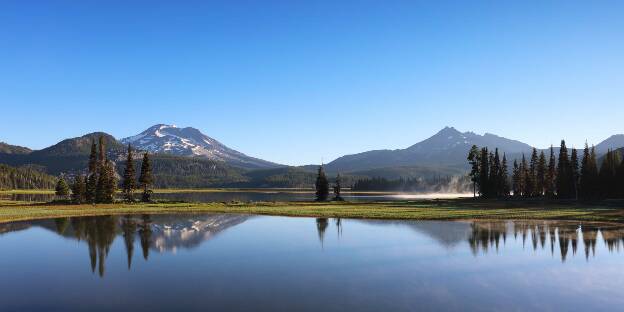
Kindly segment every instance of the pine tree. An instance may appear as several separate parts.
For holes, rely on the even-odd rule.
[[[621,160],[617,170],[616,176],[617,184],[616,186],[617,192],[616,194],[618,198],[624,198],[624,155],[620,155]]]
[[[472,145],[467,158],[471,167],[471,170],[469,176],[473,185],[473,197],[476,197],[477,184],[479,183],[480,173],[480,153],[478,148],[476,145]]]
[[[505,153],[503,153],[502,164],[501,164],[499,180],[499,185],[500,187],[499,192],[499,196],[506,197],[508,197],[510,192],[508,174],[508,168],[507,161]]]
[[[533,197],[538,196],[539,190],[538,192],[537,174],[538,160],[538,156],[537,149],[533,147],[531,158],[530,160],[528,185],[527,187],[530,193],[530,196]]]
[[[570,185],[571,178],[570,171],[570,160],[568,156],[568,151],[564,140],[562,140],[561,143],[557,168],[556,185],[556,192],[558,198],[570,198],[571,194]]]
[[[547,168],[546,162],[545,155],[543,151],[541,151],[538,160],[537,168],[536,173],[536,184],[537,196],[543,196],[544,194],[546,182],[546,178]]]
[[[617,197],[618,190],[616,189],[617,183],[617,168],[620,162],[617,154],[613,150],[609,150],[605,156],[599,172],[599,184],[601,192],[601,196],[604,198],[612,198]]]
[[[318,173],[315,185],[316,193],[316,201],[326,201],[329,195],[329,184],[325,174],[323,166],[321,165],[318,170]]]
[[[550,153],[548,165],[548,169],[546,177],[545,192],[547,197],[553,197],[555,196],[556,188],[555,182],[556,178],[556,161],[555,159],[553,146],[551,145],[550,149]]]
[[[570,195],[574,197],[576,199],[578,199],[578,194],[579,174],[579,170],[577,150],[573,148],[571,153],[569,173],[570,177],[570,187],[571,193]]]
[[[115,198],[115,194],[117,186],[117,179],[115,176],[115,169],[114,162],[110,161],[107,161],[104,166],[104,175],[106,176],[105,180],[104,189],[104,201],[102,202],[109,203],[113,203]]]
[[[517,160],[514,160],[512,172],[512,186],[513,196],[516,197],[520,197],[521,193],[521,182],[520,169]]]
[[[105,150],[105,145],[103,136],[100,136],[99,139],[98,151],[97,166],[96,170],[97,172],[97,180],[95,196],[95,203],[103,203],[107,202],[106,186],[109,182],[108,179],[109,177],[106,166],[107,162]]]
[[[591,190],[591,185],[592,185],[590,168],[591,156],[589,153],[589,147],[585,141],[585,147],[583,150],[583,158],[581,161],[581,168],[579,188],[580,198],[587,199],[592,197]]]
[[[86,180],[86,202],[90,203],[94,203],[95,201],[97,185],[97,147],[95,141],[93,141],[91,147],[91,152],[89,158],[88,168],[88,172]]]
[[[108,183],[108,176],[106,171],[106,167],[107,166],[103,165],[102,166],[99,170],[97,184],[96,193],[96,197],[95,202],[98,203],[103,203],[107,202],[106,190],[106,186]]]
[[[529,197],[531,196],[530,192],[532,187],[530,180],[530,175],[529,166],[523,153],[520,166],[521,178],[521,193],[523,197]]]
[[[128,145],[126,166],[124,171],[122,187],[123,187],[123,192],[126,200],[131,202],[134,201],[133,192],[136,187],[136,183],[135,181],[136,175],[134,167],[133,153],[131,145]]]
[[[488,188],[490,191],[489,197],[497,197],[501,195],[499,192],[500,188],[500,180],[499,182],[500,174],[500,162],[498,150],[496,147],[494,154],[490,153],[489,157],[490,165],[489,164],[490,169],[490,173],[488,179],[490,184]]]
[[[72,202],[78,204],[84,203],[86,200],[86,185],[84,177],[81,175],[76,175],[73,182],[72,187]]]
[[[335,184],[333,189],[334,193],[334,200],[337,201],[343,201],[343,199],[341,196],[341,187],[342,189],[341,182],[341,178],[339,172],[336,177]]]
[[[599,176],[596,151],[593,145],[590,152],[589,168],[590,182],[591,180],[590,193],[594,198],[600,196],[600,188],[598,174]]]
[[[58,181],[55,188],[55,195],[61,198],[64,199],[69,195],[70,189],[63,176],[61,176]]]
[[[152,190],[151,192],[150,188],[153,182],[151,165],[147,151],[146,153],[145,151],[142,162],[140,175],[139,180],[140,185],[143,190],[142,199],[143,202],[149,202],[151,199]]]
[[[480,196],[484,197],[488,197],[490,193],[488,189],[489,185],[489,155],[487,147],[481,148],[481,154],[479,158],[480,159],[479,180],[479,190]]]

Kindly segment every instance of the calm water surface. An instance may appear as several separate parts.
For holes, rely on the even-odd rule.
[[[154,193],[152,197],[156,200],[166,200],[192,202],[230,202],[235,201],[239,202],[278,201],[310,201],[314,200],[315,196],[313,191],[305,192],[273,191],[229,191],[196,192],[164,193]],[[442,198],[466,196],[473,196],[470,194],[448,194],[444,193],[432,194],[413,194],[397,195],[374,193],[359,193],[343,192],[343,197],[349,201],[392,201],[396,200],[401,201],[405,200],[429,198]],[[1,195],[0,199],[24,201],[41,201],[48,202],[53,200],[57,197],[52,194],[8,194],[6,195]],[[137,197],[141,197],[138,193]],[[121,199],[121,194],[118,198]]]
[[[624,304],[624,228],[612,225],[549,222],[545,221],[519,222],[410,222],[244,216],[227,214],[84,217],[0,224],[0,311],[128,310],[149,311],[159,310],[348,311],[480,310],[501,311],[521,310],[588,311],[621,309]]]

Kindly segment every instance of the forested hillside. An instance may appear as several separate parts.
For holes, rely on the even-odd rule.
[[[30,149],[25,147],[12,145],[2,142],[0,142],[0,153],[9,154],[27,154],[31,152],[31,150]]]
[[[154,186],[158,188],[196,188],[222,186],[221,185],[246,181],[247,179],[243,174],[245,170],[231,167],[224,163],[219,161],[214,161],[203,158],[193,157],[181,157],[162,155],[152,155],[152,167],[154,179]],[[122,175],[123,165],[118,162],[117,169],[119,174]],[[137,167],[141,165],[137,162]]]
[[[53,189],[56,183],[57,179],[54,177],[41,172],[33,167],[28,166],[17,168],[2,164],[0,164],[0,189]]]

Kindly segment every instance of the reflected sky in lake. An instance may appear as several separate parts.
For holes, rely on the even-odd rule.
[[[434,221],[395,221],[253,216],[230,214],[198,214],[194,215],[139,215],[68,218],[0,224],[0,295],[2,311],[98,310],[129,309],[142,311],[167,309],[184,310],[317,310],[340,311],[487,310],[614,310],[624,304],[622,293],[624,277],[624,226],[609,224],[542,221],[486,221],[464,222]]]

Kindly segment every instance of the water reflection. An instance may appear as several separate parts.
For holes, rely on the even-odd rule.
[[[521,244],[523,249],[529,248],[535,252],[547,252],[554,257],[557,251],[562,262],[576,256],[579,250],[583,250],[583,255],[586,260],[596,256],[596,247],[599,241],[603,241],[604,245],[609,252],[619,252],[624,245],[624,225],[604,223],[587,223],[564,221],[475,221],[469,222],[461,221],[457,222],[437,221],[362,221],[361,222],[376,224],[390,224],[404,226],[426,235],[439,244],[449,249],[455,249],[461,244],[466,242],[474,256],[485,255],[492,252],[503,252],[502,249],[511,239]],[[341,226],[338,231],[342,231]]]
[[[556,248],[558,249],[561,261],[565,262],[570,256],[575,257],[581,244],[584,251],[584,256],[588,261],[591,256],[595,256],[597,240],[601,237],[609,252],[620,252],[620,246],[624,244],[624,227],[617,224],[584,224],[573,222],[533,221],[518,221],[514,222],[474,222],[470,224],[471,231],[468,242],[474,255],[490,252],[493,248],[498,251],[500,244],[505,244],[507,234],[513,233],[514,239],[522,240],[523,248],[529,243],[534,252],[548,249],[551,255],[555,255]]]
[[[145,215],[136,215],[60,218],[49,220],[0,224],[0,233],[24,230],[34,226],[45,228],[58,235],[85,243],[91,271],[100,276],[104,276],[106,269],[106,261],[112,245],[118,235],[123,241],[128,271],[132,269],[136,245],[140,246],[143,259],[147,261],[150,256],[150,251],[161,253],[176,253],[178,249],[192,249],[209,240],[221,232],[247,221],[252,216],[229,214],[184,215]],[[620,252],[624,244],[624,226],[617,224],[608,224],[546,221],[476,221],[468,222],[347,220],[351,222],[371,224],[379,227],[394,226],[406,227],[428,237],[436,244],[451,250],[459,249],[465,243],[474,257],[484,256],[490,253],[505,253],[504,247],[511,241],[523,249],[529,249],[537,253],[543,252],[558,257],[564,263],[580,251],[586,260],[596,256],[597,246],[601,240],[609,253]],[[327,230],[333,226],[339,239],[343,236],[344,227],[342,219],[312,218],[316,226],[316,235],[322,249],[325,248]]]
[[[0,233],[4,233],[23,230],[36,226],[50,230],[61,236],[74,239],[86,243],[91,271],[103,277],[106,270],[106,261],[112,244],[117,236],[122,236],[124,243],[128,270],[131,270],[137,236],[141,248],[144,261],[149,259],[150,249],[160,252],[176,252],[178,248],[195,248],[205,241],[209,240],[220,232],[230,227],[244,222],[250,216],[227,214],[217,214],[194,216],[152,216],[145,214],[138,216],[107,216],[85,217],[59,218],[49,220],[0,224]]]

